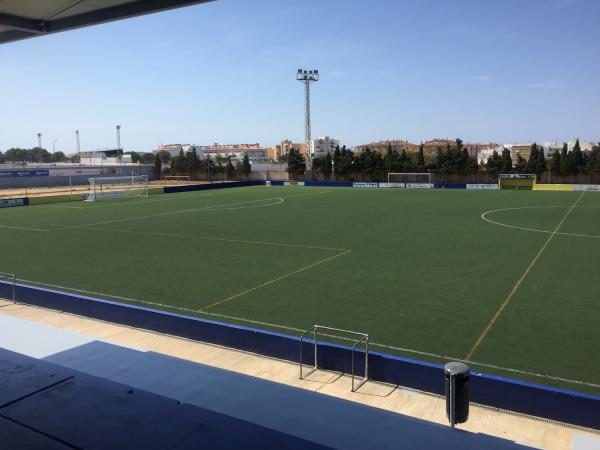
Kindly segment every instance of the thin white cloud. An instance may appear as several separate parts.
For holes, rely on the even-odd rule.
[[[477,81],[486,82],[491,80],[491,77],[488,75],[478,75],[470,77],[470,79]]]
[[[564,84],[556,80],[547,80],[545,81],[529,83],[528,86],[529,88],[542,89],[558,89],[563,88],[566,86]]]

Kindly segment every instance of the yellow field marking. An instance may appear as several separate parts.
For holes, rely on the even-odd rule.
[[[84,293],[94,295],[100,298],[112,298],[129,302],[175,310],[210,316],[217,318],[242,322],[250,324],[276,328],[301,333],[306,330],[289,326],[239,317],[216,313],[200,311],[190,308],[173,306],[160,303],[131,298],[105,293],[79,289],[58,285],[39,282],[18,278],[17,281],[37,285],[51,287],[63,290]],[[466,361],[456,357],[438,354],[373,342],[369,342],[371,346],[397,351],[412,353],[444,360],[453,360],[469,362],[474,365],[526,375],[530,376],[544,378],[574,384],[600,388],[600,385],[588,382],[563,378],[550,375],[520,370],[491,364],[472,361]],[[338,339],[346,340],[345,338],[337,336]],[[3,306],[14,306],[11,303]],[[100,319],[94,319],[96,320],[111,323]]]
[[[174,238],[194,239],[214,241],[249,244],[250,245],[261,245],[287,247],[309,249],[329,251],[346,251],[347,249],[298,244],[282,243],[266,241],[259,241],[236,239],[222,238],[197,235],[191,235],[167,233],[136,231],[132,230],[114,229],[94,226],[93,229],[101,231],[125,233],[140,235]]]
[[[233,300],[255,291],[302,272],[344,255],[350,253],[350,249],[323,259],[289,273],[285,274],[256,286],[233,295],[198,310],[198,312],[203,312],[209,309]]]
[[[468,362],[477,350],[504,310],[534,266],[558,232],[561,227],[573,210],[577,205],[585,193],[584,190],[566,213],[537,253],[525,271],[517,281],[490,321],[467,354],[464,359]]]

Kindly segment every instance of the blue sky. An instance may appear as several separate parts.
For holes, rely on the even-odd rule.
[[[313,135],[330,135],[351,146],[380,139],[401,138],[416,142],[436,137],[460,137],[467,141],[511,142],[533,140],[600,139],[600,2],[596,0],[219,0],[215,2],[0,46],[0,82],[3,108],[0,123],[0,151],[14,146],[29,147],[36,145],[36,132],[43,132],[43,146],[50,149],[55,138],[57,148],[67,153],[75,151],[74,129],[80,129],[83,150],[115,146],[114,125],[122,123],[122,141],[126,150],[149,151],[161,143],[255,143],[271,145],[285,138],[303,141],[303,89],[295,79],[297,68],[319,68],[322,80],[313,86]]]

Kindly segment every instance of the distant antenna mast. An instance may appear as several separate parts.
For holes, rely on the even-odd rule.
[[[76,144],[77,154],[80,155],[81,153],[80,147],[80,143],[79,130],[76,130]]]
[[[307,154],[306,163],[307,172],[312,170],[312,156],[310,152],[311,130],[310,105],[310,83],[317,82],[319,79],[319,74],[318,70],[308,70],[298,69],[296,79],[299,81],[304,83],[305,87],[305,142]]]
[[[117,145],[117,149],[121,149],[120,131],[121,125],[116,125],[116,129]]]

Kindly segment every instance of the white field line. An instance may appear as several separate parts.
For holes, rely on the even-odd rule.
[[[489,219],[487,216],[491,214],[504,211],[530,209],[553,208],[568,208],[571,206],[526,206],[522,207],[503,208],[487,211],[481,214],[481,219],[492,224],[509,228],[554,235],[562,235],[567,236],[600,239],[600,235],[591,235],[556,231],[544,230],[507,224]],[[573,208],[600,208],[600,205],[589,205],[579,206],[577,205]]]
[[[139,216],[130,217],[119,219],[114,219],[92,223],[68,226],[51,231],[61,231],[73,229],[89,227],[114,223],[118,223],[143,219],[195,212],[216,211],[231,209],[244,209],[258,207],[272,206],[284,203],[285,200],[281,197],[264,199],[245,202],[238,202],[227,204],[215,205],[181,210],[169,211],[161,213]],[[274,201],[274,203],[264,205],[252,206],[237,206],[232,208],[227,206],[236,205],[246,205],[249,203],[265,202],[267,201]]]
[[[147,215],[130,217],[121,219],[116,219],[87,224],[68,226],[59,229],[51,230],[52,231],[62,231],[72,229],[83,228],[92,226],[110,224],[157,217],[194,212],[217,211],[237,209],[245,209],[257,207],[273,206],[284,203],[286,198],[292,198],[304,196],[309,196],[323,194],[331,191],[321,191],[315,193],[303,194],[288,196],[275,197],[222,204],[203,206],[203,207],[171,211]],[[245,206],[253,203],[264,202],[267,201],[275,201],[274,203],[265,205],[251,206]]]
[[[44,232],[49,231],[49,230],[37,228],[23,227],[16,226],[0,225],[0,228],[11,229],[13,229],[25,231],[29,231]]]
[[[25,231],[47,232],[52,231],[59,231],[77,228],[81,228],[112,223],[122,222],[162,216],[189,212],[202,211],[220,210],[243,209],[241,208],[222,208],[222,206],[238,205],[242,205],[246,204],[272,200],[279,200],[289,198],[294,198],[304,196],[311,196],[329,193],[331,190],[286,196],[237,202],[218,205],[209,205],[197,208],[191,209],[171,211],[152,215],[141,216],[105,221],[96,223],[71,226],[62,226],[61,228],[49,229],[45,229],[37,227],[24,227],[18,226],[0,225],[0,228],[13,229]],[[88,210],[91,208],[85,207],[64,207],[70,209],[77,209]],[[183,196],[167,200],[175,200],[185,198],[189,198],[192,196]],[[58,205],[40,205],[54,208],[58,208]],[[203,194],[195,197],[203,196],[211,194]],[[274,205],[263,205],[260,207],[269,206]],[[126,204],[119,204],[120,207]],[[113,203],[109,206],[115,206]],[[44,226],[43,224],[38,226]]]
[[[17,281],[27,283],[96,296],[100,297],[109,298],[145,305],[209,316],[228,320],[232,320],[250,324],[265,326],[300,333],[305,332],[305,330],[289,326],[237,317],[228,315],[196,310],[191,308],[180,307],[142,300],[93,291],[78,289],[54,284],[50,284],[18,278]],[[564,378],[545,374],[514,369],[501,366],[473,361],[469,361],[470,364],[529,376],[596,388],[600,388],[600,384]],[[428,352],[373,342],[368,345],[385,349],[403,352],[445,360],[453,360],[467,362],[460,358]],[[341,340],[352,341],[352,339],[339,336],[321,334],[322,336],[333,337]]]
[[[173,198],[169,198],[171,197],[155,199],[151,198],[147,200],[135,201],[123,201],[116,204],[110,202],[103,204],[97,204],[97,202],[89,202],[88,205],[90,206],[78,206],[56,205],[47,205],[48,207],[53,208],[76,209],[82,209],[86,210],[93,209],[111,207],[116,207],[127,206],[137,204],[143,204],[168,201],[173,201],[189,199],[194,199],[200,197],[208,197],[214,195],[206,193],[204,194],[191,195],[183,196],[174,196]],[[113,200],[119,200],[118,198]],[[120,200],[126,200],[125,198]]]
[[[137,235],[173,238],[194,239],[235,243],[239,243],[253,245],[261,245],[296,248],[330,251],[347,251],[348,249],[325,247],[310,245],[273,242],[223,238],[197,235],[191,235],[155,232],[147,232],[132,230],[116,229],[100,227],[93,227],[94,230],[112,232],[133,234]]]

